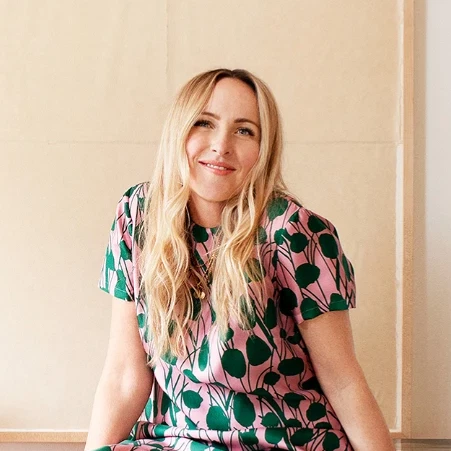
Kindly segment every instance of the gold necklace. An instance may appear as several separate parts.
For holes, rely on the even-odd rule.
[[[218,253],[216,249],[212,254],[210,258],[206,269],[203,269],[205,265],[201,265],[200,268],[205,280],[206,285],[209,286],[210,282],[210,278],[212,269],[216,260]],[[203,300],[206,296],[206,295],[205,291],[201,288],[202,282],[203,281],[199,280],[196,286],[195,290],[197,298]]]

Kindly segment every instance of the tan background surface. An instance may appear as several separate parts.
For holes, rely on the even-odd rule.
[[[107,340],[110,309],[109,298],[95,288],[117,199],[131,185],[149,178],[166,109],[177,88],[197,72],[217,66],[244,67],[261,76],[273,90],[281,108],[285,128],[287,181],[308,207],[327,217],[337,226],[344,247],[355,267],[358,279],[358,309],[353,313],[356,347],[360,361],[391,428],[396,428],[397,359],[396,354],[395,196],[397,151],[401,143],[402,89],[402,0],[349,0],[345,2],[296,0],[279,2],[254,0],[207,3],[201,0],[125,1],[105,2],[0,0],[0,150],[1,154],[0,179],[4,216],[0,224],[2,238],[0,344],[2,358],[0,410],[0,429],[86,430],[94,393],[103,362]]]

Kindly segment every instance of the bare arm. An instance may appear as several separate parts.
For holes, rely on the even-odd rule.
[[[331,403],[353,446],[356,451],[393,451],[394,447],[388,429],[375,399],[371,392],[355,355],[351,328],[348,311],[333,311],[299,324],[299,328],[306,344],[317,376],[324,393]]]
[[[153,373],[146,363],[146,355],[142,345],[138,330],[135,306],[133,302],[126,302],[113,298],[110,336],[107,354],[102,374],[96,392],[85,451],[91,450],[109,444],[114,444],[126,439],[139,416],[143,410],[150,394],[153,381]]]

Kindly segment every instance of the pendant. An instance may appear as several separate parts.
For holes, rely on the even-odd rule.
[[[193,291],[195,291],[195,295],[199,300],[203,300],[206,296],[205,292],[198,287]]]

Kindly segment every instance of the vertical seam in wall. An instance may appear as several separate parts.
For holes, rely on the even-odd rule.
[[[168,95],[170,87],[169,76],[169,1],[171,0],[166,0],[165,3],[165,14],[166,28],[165,33],[166,31],[165,40],[166,51],[165,68],[166,90],[166,96]]]
[[[398,100],[396,121],[397,125],[396,167],[396,197],[395,201],[396,209],[396,266],[396,275],[395,279],[397,284],[396,309],[396,367],[397,371],[396,382],[396,428],[398,431],[402,429],[403,383],[402,385],[403,371],[403,304],[404,294],[403,285],[404,239],[403,235],[404,229],[404,204],[403,200],[404,196],[404,148],[402,139],[403,121],[404,57],[404,1],[397,1],[399,18],[398,37],[398,84]]]
[[[404,11],[404,6],[405,2],[410,0],[401,0],[397,2],[398,7],[399,27],[398,52],[398,59],[399,63],[398,68],[398,95],[397,116],[396,120],[397,126],[397,142],[401,144],[403,140],[404,120],[404,65],[404,33],[405,35],[404,22],[405,18]]]

